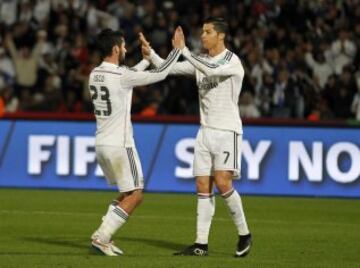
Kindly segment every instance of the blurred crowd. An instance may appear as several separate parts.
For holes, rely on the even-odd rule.
[[[126,66],[135,65],[142,57],[138,39],[138,32],[142,31],[158,54],[165,58],[171,49],[171,36],[176,26],[181,25],[185,31],[187,46],[197,53],[202,53],[200,37],[203,19],[210,16],[223,16],[229,21],[230,31],[226,46],[240,57],[246,72],[239,102],[241,117],[246,118],[266,117],[279,118],[297,118],[315,121],[326,119],[360,119],[360,0],[327,1],[323,0],[243,0],[214,1],[206,0],[157,1],[153,0],[101,0],[97,1],[83,0],[0,0],[0,112],[37,111],[60,113],[72,112],[92,112],[92,105],[87,86],[88,75],[93,68],[100,63],[101,59],[94,45],[94,37],[102,28],[122,29],[125,33],[127,51]],[[177,115],[198,115],[198,99],[195,81],[191,78],[170,76],[164,82],[134,89],[132,113],[151,116],[156,114]]]

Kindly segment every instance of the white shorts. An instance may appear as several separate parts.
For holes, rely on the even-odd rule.
[[[214,171],[222,171],[226,170],[233,171],[233,177],[237,179],[240,175],[242,135],[229,130],[223,130],[205,127],[201,127],[198,132],[196,139],[194,153],[194,176],[212,176]]]
[[[109,184],[117,184],[120,192],[127,192],[135,190],[144,188],[144,182],[141,164],[137,151],[135,147],[124,147],[102,146],[96,146],[96,152],[97,160]]]

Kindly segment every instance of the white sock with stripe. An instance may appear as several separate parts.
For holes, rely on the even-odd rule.
[[[200,194],[202,193],[198,194],[197,209],[197,230],[195,243],[204,244],[208,244],[208,238],[211,225],[212,219],[215,213],[215,196],[212,194]]]
[[[106,216],[111,210],[115,209],[119,202],[118,200],[114,199],[109,206],[107,212],[102,218],[102,220],[104,220]]]
[[[127,220],[129,216],[128,215],[121,207],[111,204],[109,207],[108,211],[104,218],[102,223],[98,229],[97,231],[99,236],[99,238],[102,243],[106,243],[110,242],[111,238],[116,231],[123,225],[124,225]]]
[[[239,236],[240,235],[245,235],[249,234],[249,231],[245,216],[243,209],[241,198],[237,191],[234,189],[232,189],[226,193],[222,194],[222,196],[224,199],[230,211],[233,220],[237,228]]]

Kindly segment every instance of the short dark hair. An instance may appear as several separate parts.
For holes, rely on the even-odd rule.
[[[123,41],[124,35],[122,31],[121,30],[115,31],[112,30],[108,28],[107,28],[103,30],[97,35],[96,41],[96,45],[101,54],[102,59],[103,58],[109,56],[112,54],[112,48],[116,45],[120,45]]]
[[[210,17],[206,19],[205,19],[203,23],[206,24],[210,23],[214,25],[214,28],[217,32],[227,34],[228,32],[228,27],[229,27],[227,22],[224,18],[220,17]]]

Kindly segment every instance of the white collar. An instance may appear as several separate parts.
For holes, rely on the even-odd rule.
[[[225,55],[228,51],[229,50],[225,48],[223,51],[215,56],[211,57],[209,54],[209,56],[211,59],[216,60],[222,59],[226,56]]]
[[[109,62],[103,61],[100,66],[107,67],[116,68],[120,67],[117,65]]]

